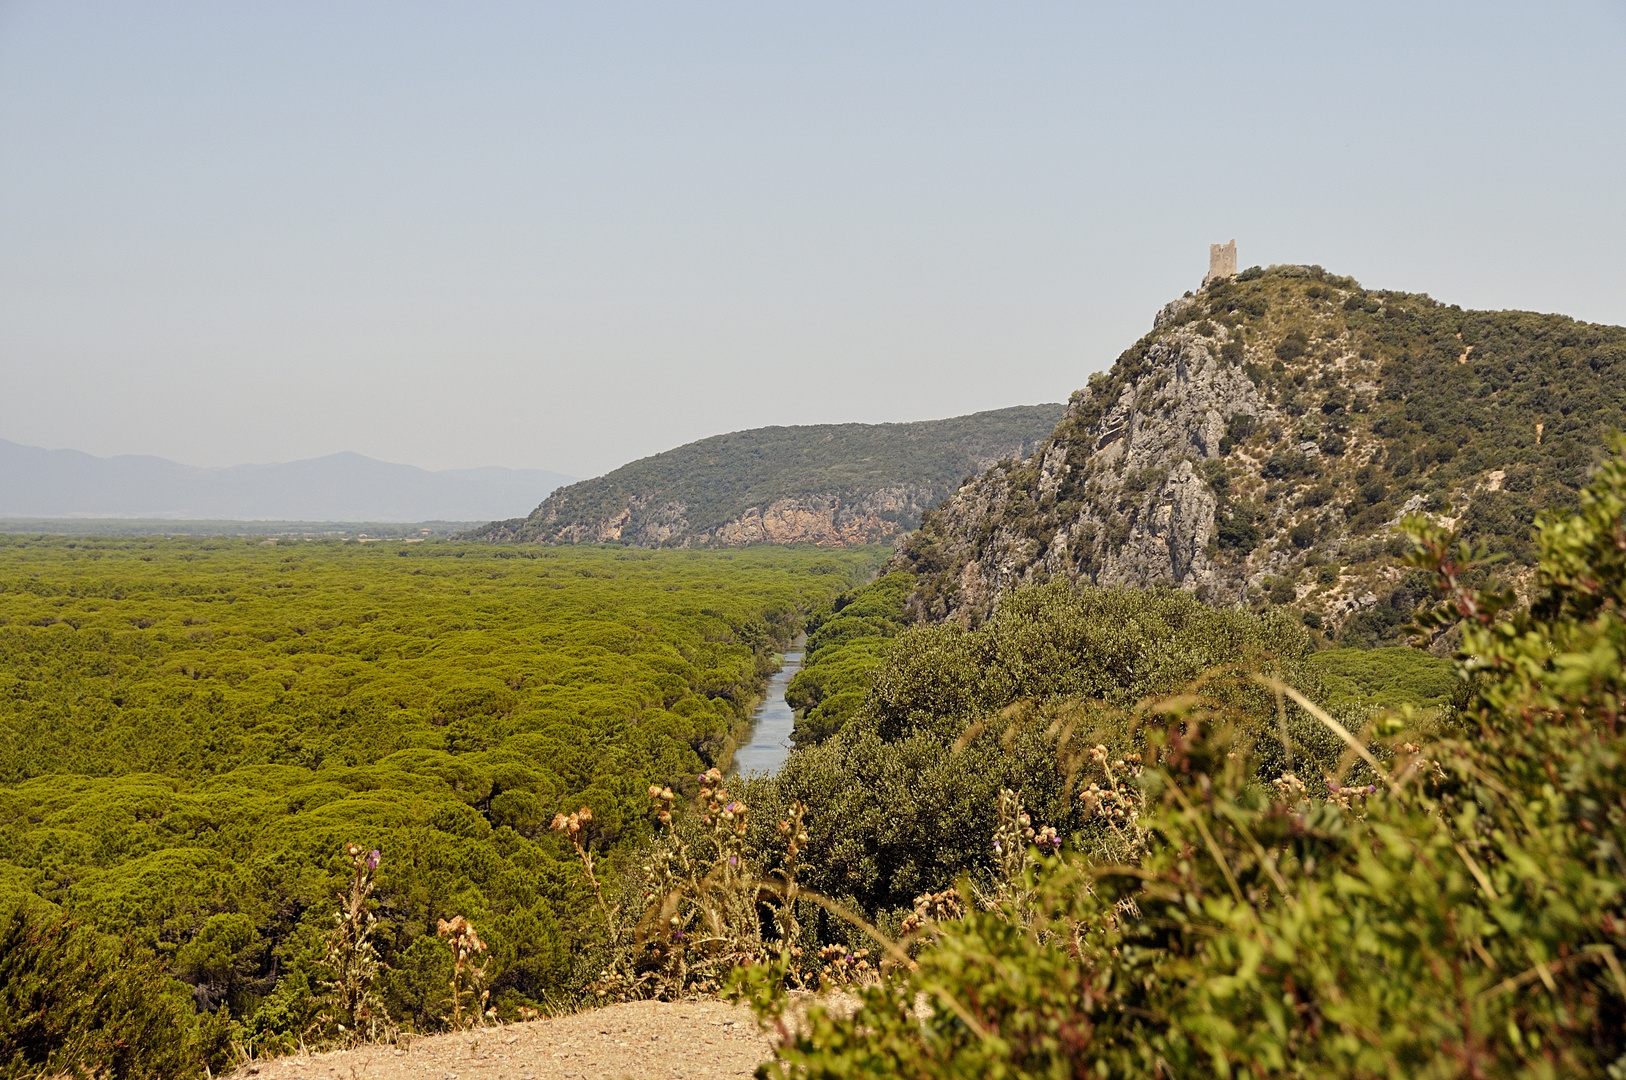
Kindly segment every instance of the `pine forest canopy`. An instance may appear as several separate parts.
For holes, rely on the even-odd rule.
[[[765,548],[736,552],[651,552],[386,543],[0,537],[0,909],[26,898],[67,910],[82,923],[146,947],[210,1009],[226,1004],[260,1052],[295,1045],[313,1013],[321,947],[350,842],[383,850],[378,893],[390,1014],[421,1029],[439,1023],[437,919],[467,915],[494,949],[493,999],[506,1013],[560,985],[586,932],[589,901],[569,864],[570,850],[545,828],[555,812],[594,809],[593,842],[612,861],[648,836],[642,795],[649,782],[679,783],[725,757],[774,659],[812,607],[873,572],[879,552]]]

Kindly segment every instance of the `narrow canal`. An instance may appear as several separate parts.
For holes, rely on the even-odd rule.
[[[783,655],[783,668],[770,681],[765,698],[753,714],[751,740],[735,752],[732,770],[743,776],[777,773],[790,752],[790,739],[795,719],[794,712],[785,700],[785,692],[789,683],[802,666],[805,636],[799,636]]]

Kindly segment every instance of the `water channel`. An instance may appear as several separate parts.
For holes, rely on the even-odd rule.
[[[777,773],[790,752],[790,740],[795,718],[794,711],[785,700],[785,692],[790,681],[801,668],[806,635],[797,638],[783,655],[783,667],[771,678],[764,700],[753,713],[750,741],[738,749],[733,758],[733,770],[743,776]]]

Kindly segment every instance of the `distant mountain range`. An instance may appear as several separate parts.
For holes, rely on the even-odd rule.
[[[885,541],[917,526],[922,516],[966,480],[1002,460],[1027,458],[1050,434],[1064,412],[1061,403],[1014,407],[941,420],[882,424],[842,424],[760,428],[711,437],[630,463],[599,478],[582,481],[553,493],[526,518],[498,521],[467,536],[495,542],[614,543],[643,547],[733,546],[757,543],[808,543],[838,546]]]
[[[287,463],[209,468],[194,467],[151,456],[123,455],[104,459],[73,450],[49,450],[0,440],[0,518],[129,518],[207,520],[362,521],[375,522],[480,521],[520,512],[575,478],[547,471],[493,467],[438,471],[384,462],[349,452]]]

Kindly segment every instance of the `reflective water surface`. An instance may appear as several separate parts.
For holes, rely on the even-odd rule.
[[[772,677],[764,700],[754,712],[751,739],[734,754],[733,770],[741,775],[770,774],[777,772],[790,752],[790,738],[794,723],[794,712],[783,697],[788,684],[801,667],[805,637],[799,637],[783,655],[783,669]]]

